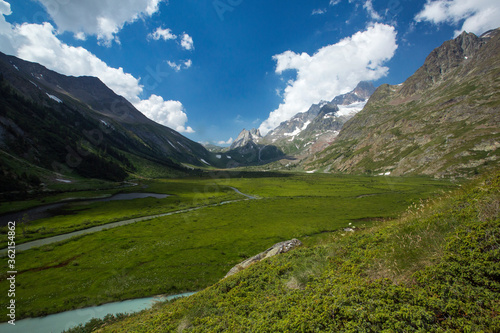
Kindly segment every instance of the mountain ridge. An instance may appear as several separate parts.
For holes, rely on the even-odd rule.
[[[425,174],[439,176],[471,176],[479,169],[497,162],[500,137],[498,132],[500,97],[500,56],[500,29],[489,31],[487,37],[478,37],[473,34],[465,33],[433,50],[421,67],[401,85],[391,86],[386,84],[379,87],[371,97],[363,110],[346,123],[333,143],[323,151],[314,155],[304,162],[306,170],[317,170],[359,173]]]
[[[300,112],[288,120],[283,122],[277,127],[268,133],[265,137],[266,140],[273,143],[279,140],[285,139],[295,133],[299,134],[302,131],[306,129],[309,125],[318,115],[324,106],[329,105],[330,107],[337,106],[349,106],[358,103],[366,102],[371,95],[375,90],[375,88],[371,82],[361,81],[352,91],[337,96],[329,102],[323,101],[317,104],[313,104],[306,112]],[[350,112],[346,111],[342,115],[347,116],[359,110],[355,109]]]
[[[25,61],[18,58],[0,53],[0,72],[2,88],[0,118],[0,149],[10,156],[15,156],[29,164],[39,165],[46,169],[45,178],[55,178],[47,175],[51,172],[69,175],[73,174],[88,177],[118,180],[124,180],[128,175],[151,169],[147,164],[151,164],[164,175],[184,173],[189,171],[184,165],[203,167],[208,165],[225,166],[226,161],[219,159],[199,144],[186,138],[176,131],[150,120],[123,97],[116,94],[98,78],[86,76],[81,77],[67,76],[52,71],[39,64]],[[4,160],[2,179],[6,182],[21,178],[11,162]],[[114,172],[103,171],[108,168]],[[17,188],[13,185],[8,188]]]
[[[243,130],[230,147],[228,153],[244,155],[246,157],[242,164],[257,165],[267,164],[281,160],[281,164],[289,165],[296,164],[313,152],[320,151],[333,141],[344,123],[357,112],[361,110],[375,89],[371,82],[361,81],[352,91],[337,96],[330,102],[324,101],[312,105],[307,111],[298,113],[263,136],[258,129]],[[266,158],[262,159],[262,150],[267,150]]]

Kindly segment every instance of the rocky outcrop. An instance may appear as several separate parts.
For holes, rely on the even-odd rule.
[[[243,129],[243,130],[239,135],[237,138],[230,147],[230,151],[235,149],[244,147],[249,143],[258,143],[259,139],[263,138],[262,137],[259,130],[257,129],[253,129],[249,130]]]
[[[348,93],[340,95],[334,98],[330,103],[337,105],[342,105],[346,106],[354,103],[361,102],[368,100],[373,93],[374,93],[376,89],[373,84],[373,83],[365,81],[360,81],[354,90]]]
[[[464,32],[453,40],[447,41],[437,48],[432,51],[426,59],[422,67],[417,70],[414,75],[407,80],[401,90],[400,95],[409,96],[425,89],[443,80],[447,74],[451,72],[479,52],[482,47],[486,44],[489,38],[481,38],[472,33]]]
[[[251,265],[264,259],[280,254],[285,253],[293,249],[302,245],[300,241],[296,239],[291,240],[282,242],[276,244],[270,248],[265,251],[242,262],[233,267],[226,275],[224,278],[231,276],[245,269]]]

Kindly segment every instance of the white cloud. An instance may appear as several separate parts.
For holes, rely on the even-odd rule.
[[[155,31],[154,33],[150,33],[147,37],[156,40],[163,39],[164,41],[177,39],[177,37],[176,35],[172,33],[171,29],[164,29],[160,27],[158,27]]]
[[[12,45],[14,42],[11,37],[12,37],[12,28],[10,24],[6,21],[4,16],[12,14],[10,4],[2,0],[0,0],[0,47],[4,53],[11,54],[15,51]]]
[[[184,61],[184,65],[186,69],[191,67],[192,65],[192,60],[190,59],[186,60],[188,61]]]
[[[148,100],[143,100],[135,104],[135,107],[143,113],[149,118],[159,123],[172,128],[179,132],[188,133],[192,133],[195,131],[190,127],[185,127],[184,125],[187,121],[187,116],[185,112],[182,103],[178,101],[164,101],[161,96],[151,95]]]
[[[191,67],[192,65],[192,61],[193,60],[189,59],[179,64],[175,62],[171,61],[167,61],[167,64],[176,71],[178,72],[179,71],[182,69],[187,69]]]
[[[235,140],[231,137],[229,140],[225,141],[218,141],[217,144],[220,145],[231,145],[234,141]]]
[[[462,23],[461,28],[454,33],[457,35],[464,31],[472,32],[479,35],[488,30],[500,27],[500,2],[497,0],[428,0],[421,12],[416,15],[415,21],[419,22],[426,21],[436,24],[447,23],[452,24],[456,26]]]
[[[194,45],[193,38],[186,33],[184,33],[182,37],[181,44],[182,47],[186,50],[192,50],[194,49]]]
[[[164,0],[84,0],[66,0],[62,1],[46,0],[38,0],[46,9],[49,14],[56,24],[59,32],[68,31],[81,35],[83,34],[96,36],[102,44],[109,46],[114,42],[119,42],[116,35],[123,27],[127,23],[131,23],[143,17],[151,16],[159,10],[159,4]]]
[[[15,39],[22,42],[16,45],[16,55],[25,60],[41,63],[43,65],[62,74],[76,76],[81,76],[85,75],[98,77],[116,93],[123,96],[132,102],[137,102],[142,91],[139,81],[130,74],[124,72],[123,68],[112,68],[87,50],[81,47],[73,47],[63,43],[56,37],[54,27],[49,23],[45,23],[41,25],[33,24],[26,24],[15,26],[12,32]]]
[[[146,9],[146,13],[150,16],[151,16],[157,12],[158,12],[159,8],[159,4],[165,0],[151,0],[147,2],[149,3],[148,4]],[[168,0],[164,1],[168,3]]]
[[[143,87],[138,79],[128,73],[124,72],[123,68],[112,68],[89,51],[81,47],[73,47],[62,42],[57,38],[55,29],[50,23],[38,24],[25,24],[13,26],[5,21],[4,15],[10,14],[10,6],[4,1],[0,0],[0,28],[0,51],[17,56],[26,60],[39,63],[50,69],[66,75],[79,76],[93,76],[97,77],[116,93],[126,98],[148,116],[154,116],[163,124],[171,127],[178,131],[189,133],[193,132],[192,128],[186,127],[187,117],[180,102],[174,101],[164,101],[161,97],[152,95],[149,100],[141,101],[140,96],[143,92]],[[186,67],[191,65],[191,61],[187,60],[182,64]]]
[[[180,71],[181,69],[181,64],[177,64],[177,63],[171,61],[167,61],[167,63],[170,67],[176,71]]]
[[[396,39],[396,30],[391,26],[378,23],[370,27],[365,31],[361,31],[348,38],[343,39],[336,44],[323,47],[311,56],[306,53],[298,54],[289,50],[272,58],[276,61],[276,73],[280,74],[287,70],[293,70],[297,72],[296,79],[290,81],[285,89],[283,102],[276,111],[271,112],[269,118],[260,125],[260,131],[264,135],[284,121],[289,119],[300,112],[305,112],[313,104],[325,100],[330,100],[342,93],[352,90],[362,80],[376,80],[387,75],[389,69],[382,64],[392,58],[397,48]]]
[[[74,34],[74,37],[75,39],[84,41],[86,40],[86,36],[85,33],[82,32]]]
[[[328,11],[325,9],[315,9],[312,11],[312,15],[321,15],[326,13]]]
[[[10,15],[12,13],[11,10],[10,4],[4,1],[5,0],[0,0],[0,13],[3,15]]]
[[[312,15],[322,15],[327,13],[328,11],[328,9],[324,8],[318,8],[320,9],[315,9],[312,11]],[[335,6],[341,2],[341,0],[330,0],[329,5],[330,6]]]
[[[373,5],[372,0],[367,0],[363,6],[364,9],[366,9],[372,20],[378,21],[382,19],[382,17],[377,13],[373,7]]]

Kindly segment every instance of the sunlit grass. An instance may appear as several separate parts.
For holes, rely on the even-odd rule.
[[[401,332],[498,332],[500,328],[499,314],[500,230],[500,173],[496,172],[464,188],[431,200],[418,200],[399,218],[352,233],[343,230],[327,234],[316,246],[302,247],[285,254],[264,260],[190,297],[163,304],[108,325],[101,323],[99,332],[159,331],[164,332],[188,331],[193,332]]]
[[[16,260],[18,270],[16,300],[18,307],[18,317],[35,316],[117,300],[161,294],[171,294],[202,289],[218,281],[235,264],[266,249],[277,242],[297,237],[309,246],[316,244],[333,232],[351,226],[363,228],[378,224],[384,219],[392,219],[402,212],[413,202],[451,187],[450,182],[421,178],[401,178],[339,177],[324,175],[289,175],[281,178],[223,179],[191,179],[158,181],[150,182],[144,191],[177,194],[165,199],[148,199],[134,200],[128,203],[112,202],[88,205],[88,209],[75,210],[68,221],[78,221],[102,214],[101,218],[118,219],[131,214],[139,208],[144,215],[156,210],[177,209],[192,205],[198,206],[231,198],[246,199],[227,187],[232,186],[262,199],[241,201],[219,206],[211,206],[187,213],[169,216],[112,229],[19,253]],[[297,285],[301,286],[308,277],[297,276]],[[70,223],[60,219],[58,224]],[[5,288],[5,278],[0,286]]]

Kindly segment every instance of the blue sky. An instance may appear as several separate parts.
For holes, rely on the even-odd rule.
[[[96,75],[116,92],[126,97],[141,111],[154,120],[173,128],[195,141],[216,143],[229,142],[244,128],[259,128],[265,132],[316,102],[327,100],[353,89],[359,80],[372,80],[377,85],[384,83],[395,84],[401,83],[423,64],[426,56],[436,47],[464,30],[480,34],[489,29],[500,26],[500,3],[496,0],[430,0],[426,1],[402,0],[177,0],[0,0],[0,51],[39,63],[66,75]]]

